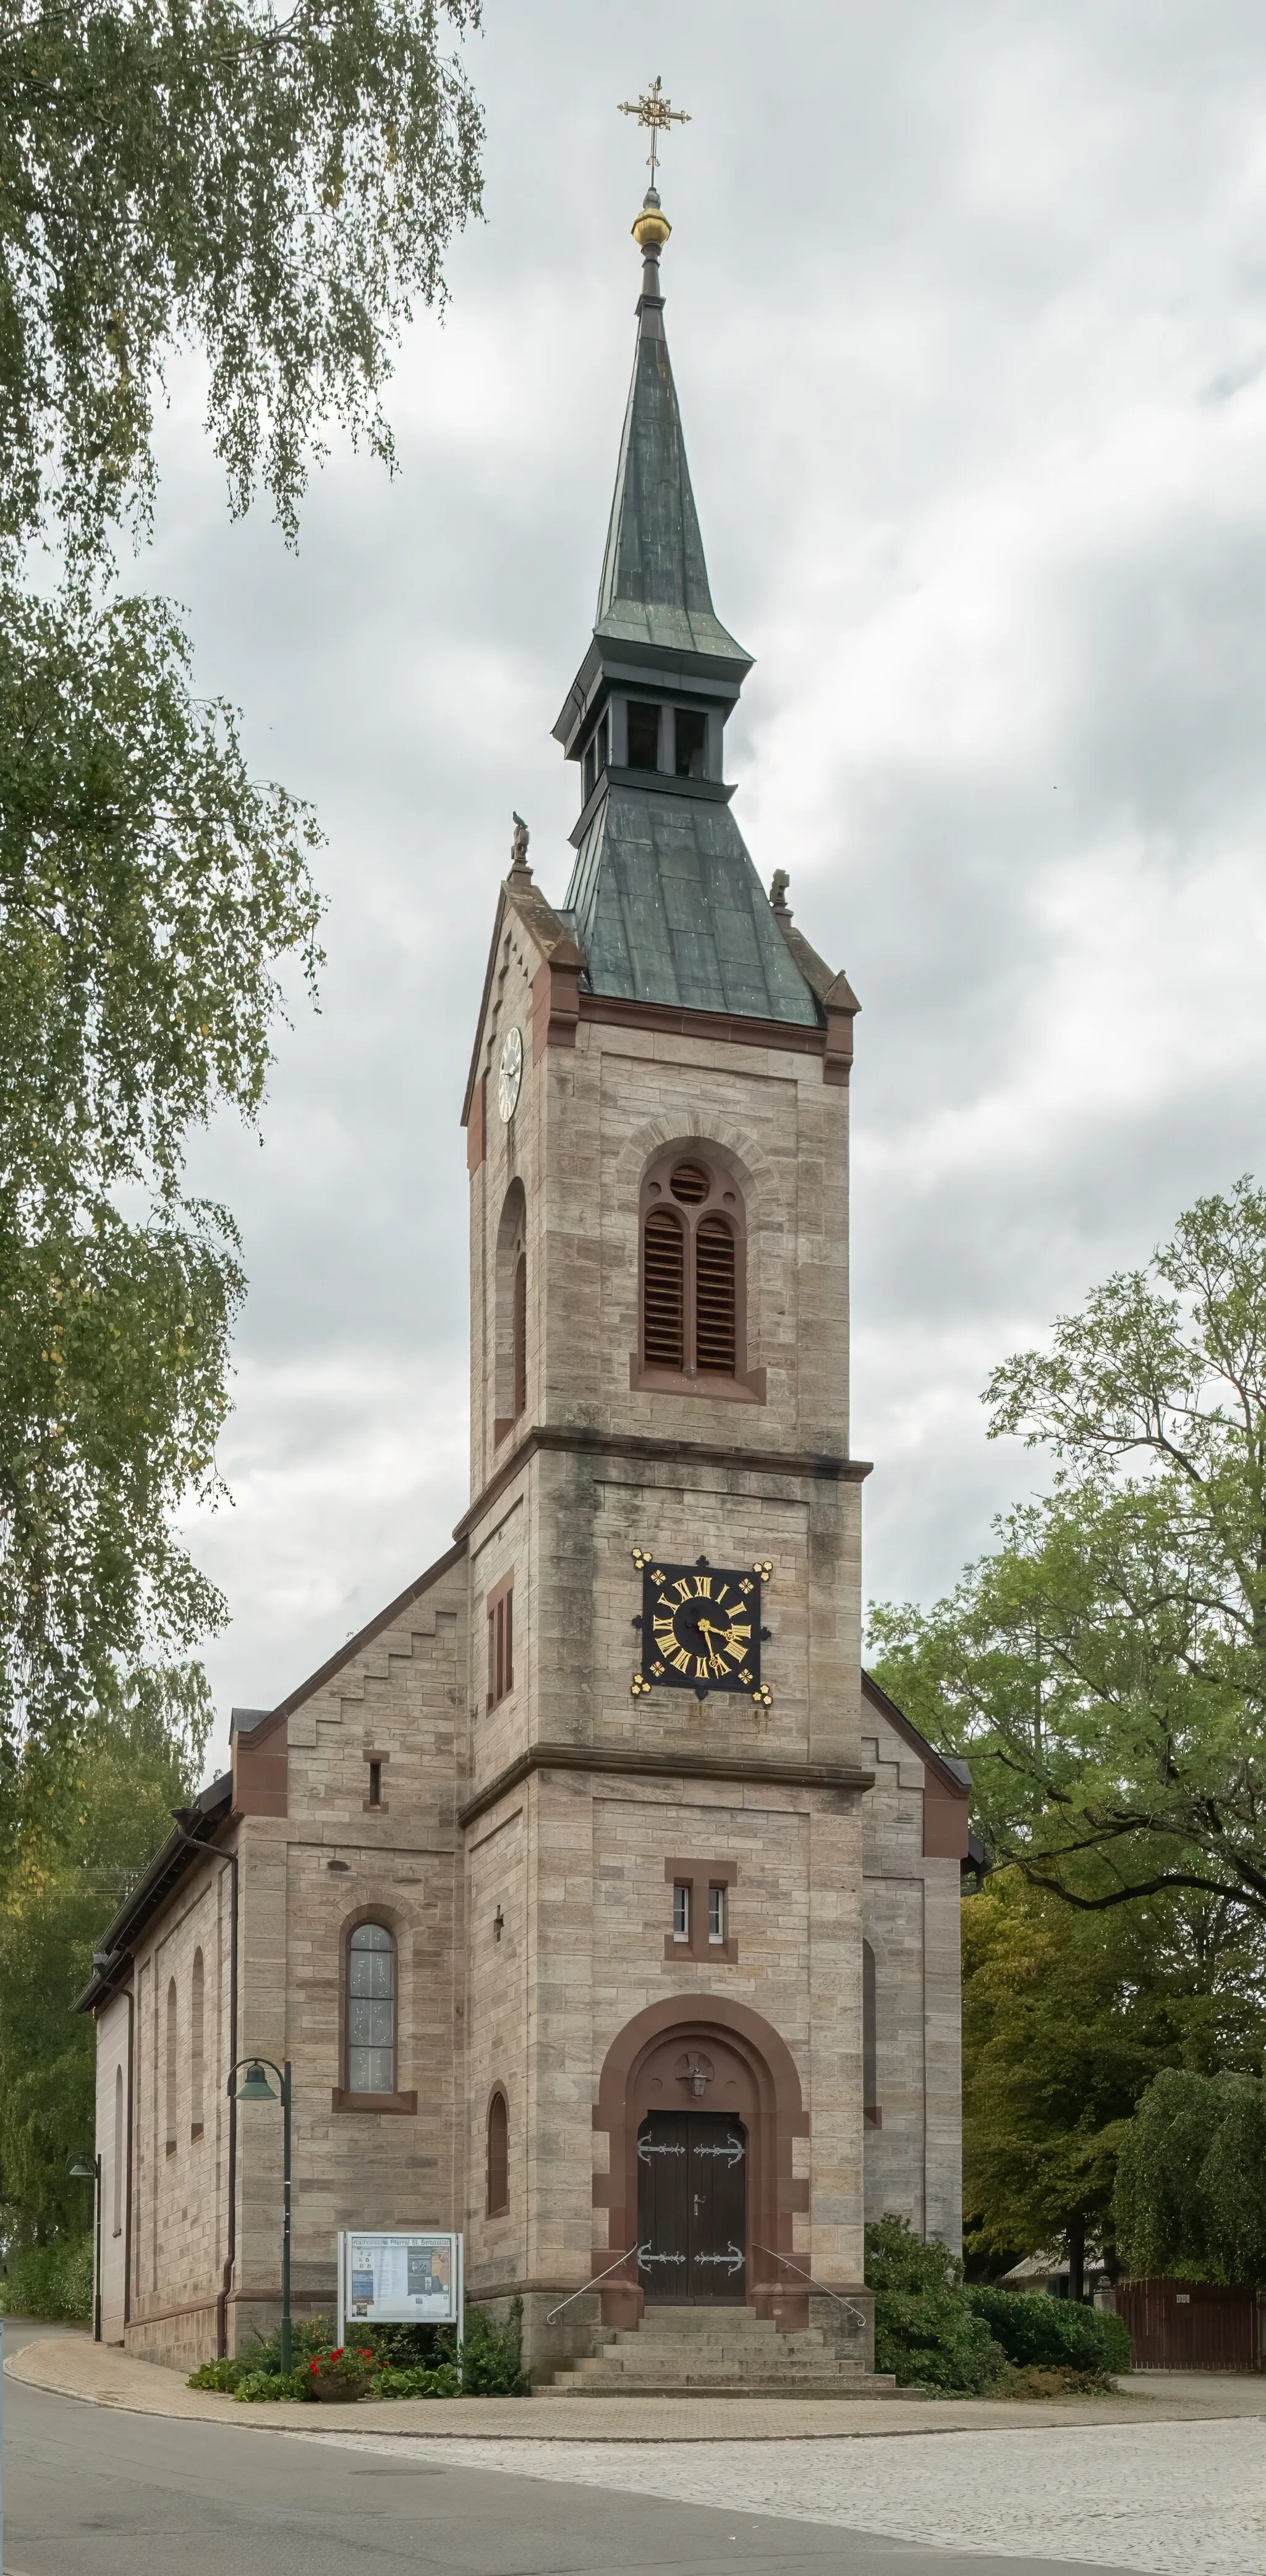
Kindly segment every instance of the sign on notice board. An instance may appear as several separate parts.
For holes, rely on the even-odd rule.
[[[338,2235],[338,2329],[340,2343],[360,2324],[398,2323],[456,2323],[460,2340],[462,2319],[462,2236],[448,2231],[348,2230]]]

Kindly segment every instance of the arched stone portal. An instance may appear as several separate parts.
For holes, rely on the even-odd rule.
[[[634,2017],[612,2043],[602,2069],[593,2126],[610,2137],[609,2171],[594,2177],[594,2204],[608,2211],[608,2244],[612,2255],[638,2242],[639,2183],[638,2136],[644,2122],[657,2111],[686,2112],[692,2105],[742,2120],[747,2140],[745,2279],[747,2303],[789,2330],[807,2322],[807,2290],[800,2292],[770,2254],[792,2254],[792,2216],[809,2209],[809,2181],[793,2176],[792,2140],[810,2134],[798,2072],[790,2049],[771,2025],[749,2008],[718,1995],[668,1997]],[[630,2275],[602,2288],[602,2318],[605,2326],[634,2326],[643,2312],[644,2290]]]

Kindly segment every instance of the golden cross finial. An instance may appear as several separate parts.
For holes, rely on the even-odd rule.
[[[639,124],[650,129],[651,146],[649,160],[652,189],[655,184],[659,135],[666,133],[671,123],[693,121],[688,113],[672,109],[670,101],[663,95],[661,77],[657,75],[649,90],[635,102],[619,102],[619,111],[636,117]]]

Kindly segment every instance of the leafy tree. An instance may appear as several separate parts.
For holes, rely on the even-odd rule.
[[[186,1492],[215,1496],[214,1440],[227,1407],[227,1332],[242,1289],[235,1230],[225,1210],[181,1198],[180,1163],[185,1132],[222,1100],[254,1119],[263,1090],[280,957],[296,949],[312,973],[318,908],[305,857],[317,834],[304,806],[249,779],[230,709],[192,697],[185,637],[161,602],[38,601],[0,581],[0,1738],[108,1693],[114,1660],[136,1662],[151,1638],[176,1650],[219,1622],[223,1605],[172,1535],[171,1511]]]
[[[135,497],[144,512],[153,498],[152,404],[171,350],[201,348],[209,364],[208,423],[239,511],[262,476],[291,534],[310,454],[330,414],[390,461],[392,439],[380,405],[394,344],[415,303],[443,297],[443,256],[452,234],[479,206],[482,118],[463,71],[440,41],[444,21],[458,34],[479,24],[477,0],[107,0],[0,0],[0,533],[27,536],[51,500],[67,532],[88,539]]]
[[[79,2235],[85,2220],[85,2185],[68,2177],[68,2163],[93,2140],[94,2035],[91,2023],[68,2009],[89,1976],[93,1948],[170,1826],[170,1810],[189,1797],[198,1779],[211,1723],[210,1701],[200,1666],[143,1669],[87,1714],[74,1747],[28,1738],[8,1775],[6,1867],[0,1879],[0,2236],[16,2245]]]
[[[1165,2276],[1229,2283],[1266,2281],[1266,2082],[1229,2071],[1210,2077],[1171,2068],[1160,2075],[1143,2098],[1120,2146],[1115,2206],[1118,2240],[1129,2269],[1136,2277]]]
[[[1058,1320],[1049,1350],[1022,1354],[997,1369],[986,1393],[993,1437],[1012,1432],[1049,1449],[1057,1465],[1052,1489],[999,1522],[1000,1548],[969,1569],[954,1593],[926,1614],[910,1607],[877,1609],[871,1625],[881,1680],[938,1742],[972,1759],[981,1823],[995,1853],[1078,1908],[1104,1911],[1165,1892],[1188,1892],[1259,1926],[1266,1918],[1266,1304],[1266,1196],[1245,1179],[1229,1194],[1198,1201],[1144,1269],[1110,1278],[1077,1315]]]
[[[1225,1927],[1221,1943],[1210,1935],[1207,1900],[1155,1898],[1104,1914],[1078,1912],[1004,1869],[963,1905],[964,2204],[971,2266],[1001,2269],[1020,2256],[1063,2247],[1078,2296],[1088,2238],[1113,2253],[1112,2207],[1117,2156],[1136,2104],[1160,2069],[1173,2064],[1257,2064],[1266,2032],[1261,1943],[1244,1948],[1241,1926]]]
[[[950,2393],[979,2394],[988,2389],[1003,2367],[1003,2355],[983,2318],[975,2314],[963,2287],[963,2265],[940,2240],[915,2237],[904,2219],[892,2215],[866,2228],[865,2278],[875,2295],[875,2369],[882,2374],[893,2374],[901,2385],[922,2385]]]

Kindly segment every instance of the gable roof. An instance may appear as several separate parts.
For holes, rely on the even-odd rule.
[[[939,1781],[950,1795],[968,1799],[971,1788],[971,1770],[965,1762],[942,1753],[927,1740],[871,1675],[862,1669],[862,1694]]]

